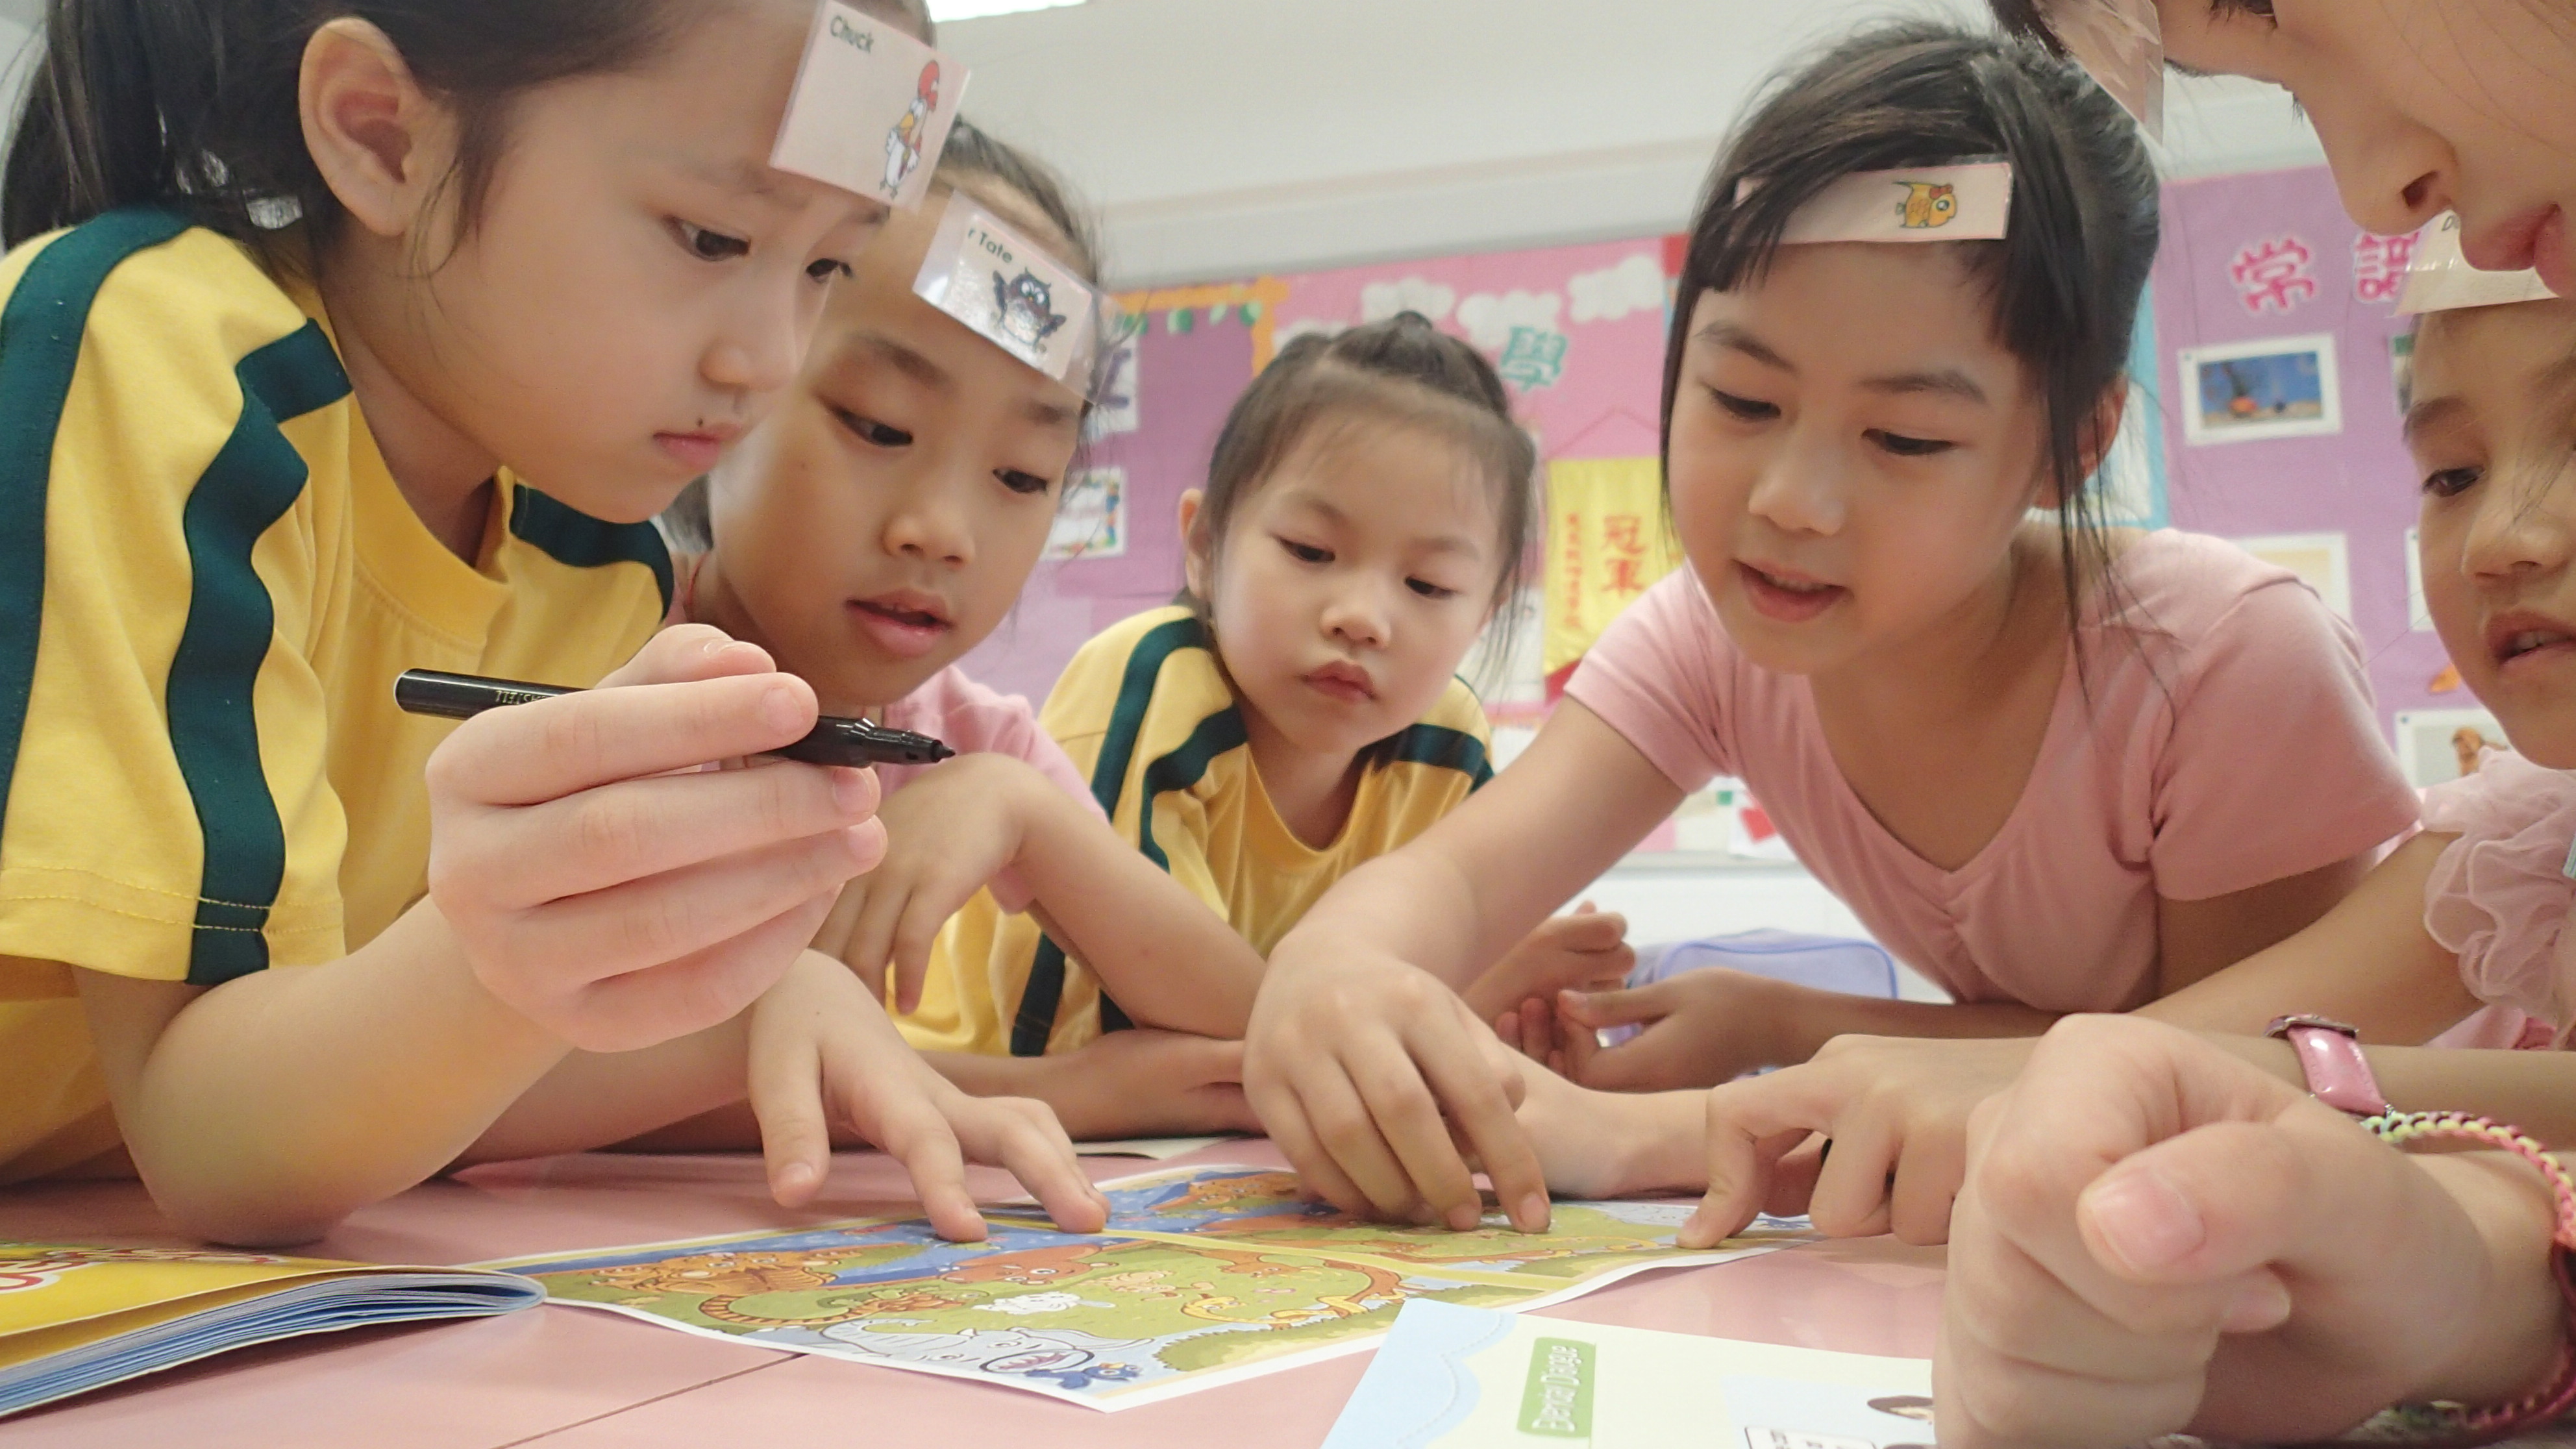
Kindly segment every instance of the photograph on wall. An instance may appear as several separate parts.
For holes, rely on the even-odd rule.
[[[2442,710],[2401,711],[2395,716],[2397,749],[2401,767],[2411,784],[2420,789],[2454,780],[2474,771],[2480,748],[2508,746],[2505,734],[2493,715],[2480,709]]]
[[[1103,467],[1075,472],[1067,481],[1044,555],[1049,560],[1093,559],[1124,556],[1127,542],[1127,479],[1123,468]]]
[[[2187,349],[2179,351],[2180,378],[2187,407],[2184,416],[2186,439],[2197,445],[2338,434],[2343,430],[2333,336],[2321,334]]]
[[[2298,575],[2334,613],[2348,622],[2353,618],[2348,537],[2341,531],[2237,538],[2231,541],[2254,556]]]

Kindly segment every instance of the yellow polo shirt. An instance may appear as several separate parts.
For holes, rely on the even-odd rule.
[[[451,726],[400,714],[390,691],[403,668],[433,668],[588,686],[631,656],[658,626],[671,585],[668,558],[650,525],[609,525],[502,476],[479,560],[460,560],[427,531],[398,491],[359,412],[318,301],[290,293],[235,242],[156,209],[126,209],[25,245],[0,260],[0,806],[0,1183],[62,1169],[118,1143],[70,968],[209,987],[261,969],[323,964],[370,940],[424,893],[428,844],[424,761]]]
[[[1131,617],[1087,643],[1064,670],[1039,718],[1085,775],[1120,836],[1189,888],[1265,956],[1314,903],[1349,871],[1414,839],[1490,777],[1488,723],[1472,689],[1454,679],[1427,718],[1374,748],[1341,835],[1321,849],[1307,845],[1281,820],[1264,789],[1248,745],[1240,709],[1203,626],[1186,608],[1171,607]],[[920,1050],[1032,1056],[1072,1050],[1128,1022],[1087,970],[1025,915],[1004,915],[987,891],[949,922],[938,940],[919,1011],[897,1023]]]

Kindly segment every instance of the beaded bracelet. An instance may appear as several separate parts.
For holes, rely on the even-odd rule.
[[[2437,1139],[2468,1141],[2516,1155],[2539,1171],[2549,1185],[2555,1208],[2552,1261],[2553,1275],[2567,1310],[2568,1337],[2551,1375],[2542,1388],[2506,1404],[2474,1409],[2451,1403],[2402,1406],[2377,1416],[2349,1439],[2460,1449],[2493,1443],[2520,1430],[2552,1422],[2576,1409],[2576,1278],[2571,1278],[2570,1259],[2576,1252],[2576,1181],[2539,1143],[2515,1128],[2458,1112],[2389,1112],[2362,1120],[2361,1125],[2385,1143],[2402,1148],[2412,1142]]]

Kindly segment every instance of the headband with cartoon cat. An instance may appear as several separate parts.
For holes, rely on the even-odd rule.
[[[916,295],[1045,376],[1096,402],[1106,378],[1106,357],[1129,334],[1124,317],[1113,300],[961,192],[952,192],[914,285]]]
[[[1793,214],[1779,238],[1782,245],[1841,242],[1915,243],[2004,239],[2007,233],[2013,177],[2009,162],[1979,161],[1846,174],[1834,181]],[[1757,179],[1739,181],[1735,199],[1739,205],[1759,187]]]

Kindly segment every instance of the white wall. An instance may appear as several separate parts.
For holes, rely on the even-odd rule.
[[[15,123],[29,63],[32,59],[31,43],[37,6],[24,0],[0,0],[0,136],[5,136]]]
[[[1379,259],[1678,230],[1720,138],[1765,77],[1797,52],[1866,18],[1911,12],[1982,18],[1984,0],[1587,0],[1580,8],[1542,0],[1089,0],[1086,5],[944,26],[941,43],[974,68],[966,111],[1064,167],[1107,216],[1115,271],[1126,284],[1235,276]],[[2319,154],[2279,92],[2232,81],[2179,86],[2168,161],[2177,174],[2298,164]]]

